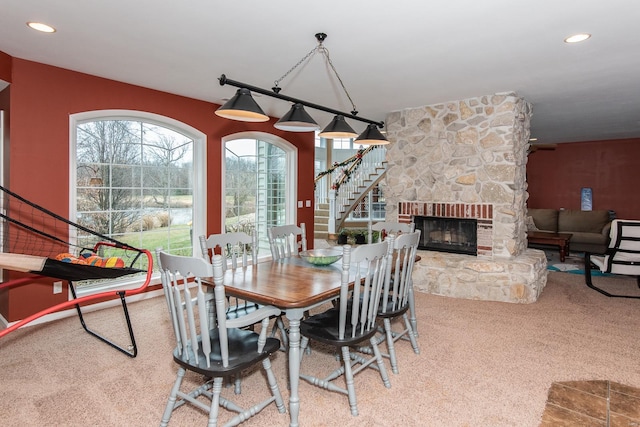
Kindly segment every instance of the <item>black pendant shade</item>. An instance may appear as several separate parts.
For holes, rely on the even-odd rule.
[[[233,97],[215,111],[215,114],[221,117],[229,119],[247,122],[264,122],[269,120],[269,118],[255,101],[251,95],[251,91],[245,88],[240,88]]]
[[[355,143],[366,145],[385,145],[390,143],[383,134],[379,131],[377,126],[373,124],[369,124],[366,128],[365,131],[356,138]]]
[[[291,108],[274,126],[275,128],[286,131],[299,132],[304,132],[319,130],[319,126],[315,121],[306,111],[301,103],[294,103]]]
[[[358,136],[358,134],[351,127],[346,121],[344,116],[340,115],[336,115],[332,121],[327,125],[319,135],[320,137],[333,139],[336,138],[354,138]]]

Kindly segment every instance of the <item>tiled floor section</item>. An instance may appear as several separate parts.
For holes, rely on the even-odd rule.
[[[553,383],[549,391],[547,402],[540,427],[561,427],[565,426],[596,427],[640,427],[640,389],[613,382],[603,381],[581,381],[559,382]]]

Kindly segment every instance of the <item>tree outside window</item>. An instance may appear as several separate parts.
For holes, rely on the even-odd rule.
[[[76,221],[83,226],[136,247],[149,249],[153,254],[158,247],[175,254],[192,255],[192,229],[194,200],[193,187],[193,139],[170,129],[148,122],[132,120],[107,120],[84,121],[77,125],[76,152]],[[78,241],[81,245],[91,247],[92,243]]]

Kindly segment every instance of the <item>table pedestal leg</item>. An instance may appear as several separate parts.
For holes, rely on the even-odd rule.
[[[300,321],[304,313],[304,309],[291,309],[286,311],[286,316],[289,321],[289,354],[288,354],[290,390],[290,403],[289,407],[290,419],[290,427],[299,427],[298,419],[300,407],[300,401],[298,393],[299,384],[300,358]]]

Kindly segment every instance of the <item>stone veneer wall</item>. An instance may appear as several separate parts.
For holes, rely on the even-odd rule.
[[[513,93],[505,93],[403,110],[389,114],[386,121],[388,139],[392,142],[387,151],[388,174],[382,185],[387,207],[386,220],[407,221],[406,209],[417,209],[421,206],[465,206],[490,205],[492,210],[490,245],[486,244],[478,257],[420,250],[421,259],[414,272],[415,289],[442,295],[466,298],[516,302],[533,302],[537,299],[546,283],[546,259],[542,251],[527,249],[525,216],[526,212],[526,167],[531,105]]]

